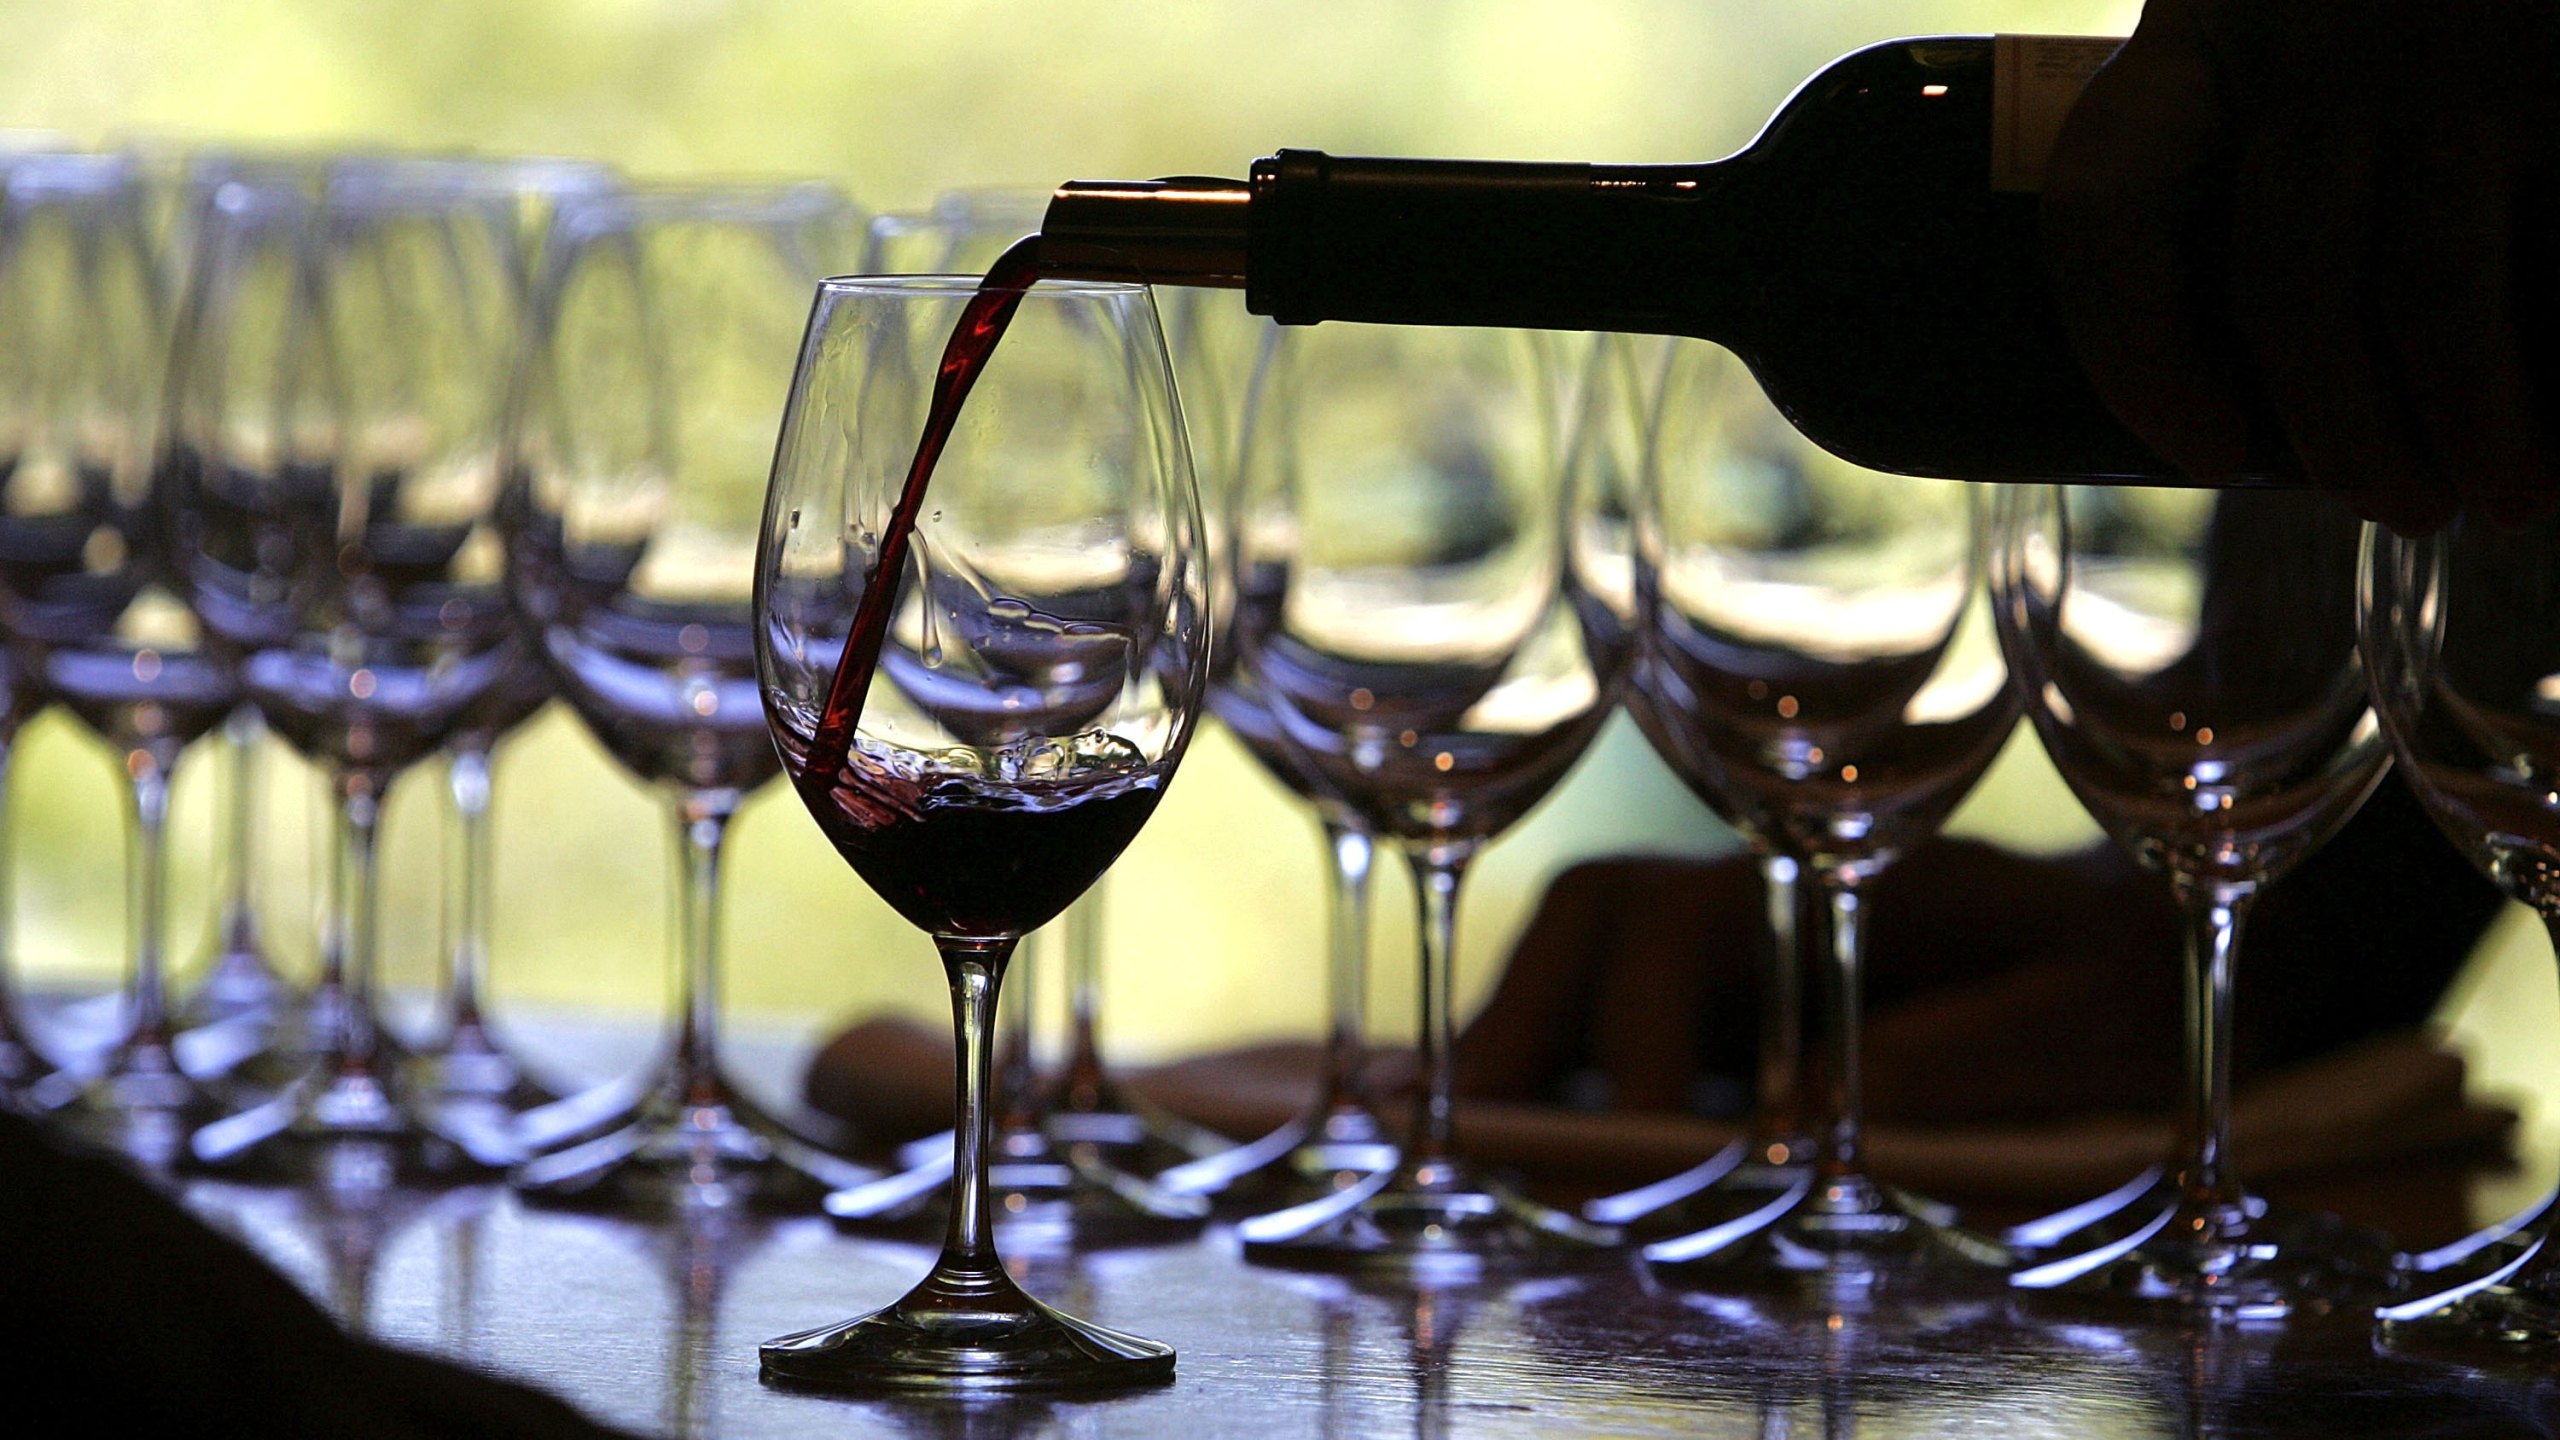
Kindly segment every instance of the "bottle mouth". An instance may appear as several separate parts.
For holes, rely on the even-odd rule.
[[[1250,188],[1241,181],[1199,177],[1178,177],[1149,181],[1068,181],[1052,194],[1040,231],[1040,269],[1044,276],[1242,289],[1246,282]]]

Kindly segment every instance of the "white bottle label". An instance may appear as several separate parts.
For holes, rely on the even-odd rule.
[[[1990,185],[1995,192],[2033,192],[2041,189],[2052,147],[2063,122],[2091,76],[2113,55],[2123,41],[2116,37],[2001,35],[1994,36],[1991,168]]]

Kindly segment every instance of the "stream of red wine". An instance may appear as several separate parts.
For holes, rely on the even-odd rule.
[[[902,488],[887,522],[802,769],[819,775],[838,775],[848,760],[867,690],[880,658],[914,530],[937,461],[952,434],[967,395],[993,355],[1027,289],[1039,276],[1039,238],[1034,234],[1014,243],[994,262],[963,309],[940,358],[926,419]]]

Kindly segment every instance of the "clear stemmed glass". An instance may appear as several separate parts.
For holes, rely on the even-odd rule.
[[[166,528],[154,482],[153,429],[161,388],[164,295],[144,227],[138,171],[125,156],[55,154],[11,164],[0,212],[0,309],[5,318],[5,378],[0,384],[11,461],[0,483],[0,626],[37,685],[118,751],[131,805],[126,1031],[60,1117],[75,1137],[157,1170],[181,1163],[188,1133],[225,1109],[180,1068],[165,972],[166,829],[170,774],[184,746],[219,723],[240,698],[231,675],[205,652],[189,615],[163,588]]]
[[[319,197],[289,180],[225,180],[198,216],[202,233],[173,352],[166,448],[176,499],[177,576],[190,604],[277,732],[326,769],[336,811],[329,921],[323,929],[319,1056],[274,1099],[197,1132],[198,1159],[318,1174],[332,1185],[506,1163],[516,1155],[502,1118],[471,1107],[420,1104],[402,1080],[373,999],[378,931],[374,842],[383,800],[395,777],[433,752],[516,661],[516,633],[503,601],[493,520],[504,353],[515,332],[507,209],[484,196],[355,164],[332,173]]]
[[[1987,1274],[2009,1259],[1998,1245],[1957,1228],[1947,1208],[1880,1184],[1865,1168],[1860,1055],[1868,884],[1913,845],[1926,841],[1971,788],[2017,724],[2018,705],[1993,638],[1982,576],[1981,495],[1974,486],[1877,475],[1822,453],[1791,429],[1732,354],[1686,340],[1666,349],[1636,556],[1648,732],[1673,770],[1759,849],[1792,862],[1804,896],[1793,925],[1809,987],[1819,1089],[1805,1097],[1803,1164],[1737,1178],[1713,1199],[1761,1199],[1701,1230],[1645,1249],[1653,1264],[1729,1281],[1802,1279],[1827,1287],[1869,1287],[1908,1273]]]
[[[1066,1317],[1025,1295],[997,1259],[989,1198],[991,1029],[999,983],[1020,936],[1057,915],[1107,867],[1150,815],[1184,750],[1205,684],[1208,608],[1199,508],[1161,334],[1148,292],[1133,286],[1043,283],[1021,293],[1007,341],[983,372],[943,455],[903,567],[875,574],[876,554],[920,435],[934,363],[977,287],[957,278],[838,278],[820,289],[774,466],[757,566],[757,653],[769,722],[805,805],[859,876],[937,944],[950,985],[959,1047],[959,1128],[944,1250],[932,1273],[903,1299],[859,1319],[767,1343],[762,1370],[775,1383],[858,1388],[1019,1389],[1150,1383],[1171,1377],[1171,1349]],[[878,665],[852,717],[828,704],[860,597],[879,584],[897,585]]]
[[[2560,520],[2501,526],[2466,514],[2438,535],[2412,539],[2368,527],[2361,569],[2359,628],[2377,713],[2404,775],[2438,825],[2480,870],[2560,933],[2560,823],[2553,811],[2554,774],[2560,772],[2560,726],[2555,726],[2554,696],[2560,688],[2560,543]],[[2396,1345],[2534,1360],[2560,1352],[2560,1273],[2549,1247],[2560,1196],[2552,1196],[2464,1241],[2409,1258],[2409,1287],[2423,1294],[2380,1310],[2385,1339]]]
[[[2388,1282],[2388,1247],[2325,1216],[2273,1213],[2236,1178],[2229,1153],[2232,1004],[2242,926],[2256,896],[2341,827],[2379,780],[2389,752],[2368,703],[2353,614],[2358,524],[2340,505],[2311,493],[2018,488],[2003,493],[1992,562],[2001,639],[2037,729],[2061,776],[2115,842],[2167,879],[2185,917],[2186,1099],[2178,1148],[2167,1171],[2113,1195],[2075,1228],[2048,1227],[2015,1284],[2193,1307],[2236,1319],[2263,1319],[2373,1294]]]
[[[1594,1199],[1582,1208],[1587,1219],[1660,1235],[1690,1233],[1762,1207],[1806,1174],[1811,1147],[1803,1128],[1804,978],[1809,966],[1800,944],[1820,932],[1797,924],[1797,909],[1806,898],[1795,859],[1763,843],[1755,846],[1772,943],[1760,987],[1754,1106],[1745,1132],[1693,1167],[1635,1189]],[[1667,687],[1657,678],[1648,647],[1639,643],[1630,661],[1623,702],[1632,720],[1667,764],[1677,767],[1696,748],[1685,732],[1693,718],[1680,711],[1677,686]],[[1676,340],[1630,340],[1615,363],[1636,367],[1626,389],[1643,406],[1643,448],[1650,453],[1664,438],[1661,393]],[[1691,434],[1687,419],[1672,424],[1668,438],[1675,446]],[[1684,774],[1684,784],[1704,783]],[[1692,356],[1683,365],[1706,363]]]
[[[551,697],[548,675],[531,654],[519,650],[520,662],[497,681],[459,722],[445,747],[449,834],[446,867],[449,938],[437,1014],[409,1060],[410,1084],[423,1097],[477,1102],[520,1112],[556,1100],[559,1093],[496,1036],[484,1009],[493,907],[494,858],[490,817],[494,753],[500,741],[534,715]],[[527,316],[541,239],[558,204],[571,197],[609,193],[620,185],[614,171],[598,162],[543,157],[384,157],[363,162],[373,169],[496,200],[513,210],[511,269],[517,288],[516,317]],[[511,368],[521,360],[522,344],[510,343],[501,357]],[[512,376],[492,376],[492,384],[512,384]]]
[[[1128,1174],[1143,1175],[1224,1152],[1227,1141],[1143,1101],[1122,1084],[1102,1045],[1104,918],[1111,884],[1102,876],[1036,944],[1053,944],[1067,988],[1068,1028],[1057,1077],[1033,1104],[1045,1134],[1069,1150],[1091,1198],[1158,1218],[1191,1218],[1183,1202],[1129,1183]],[[1232,422],[1231,393],[1212,382],[1222,377],[1218,332],[1204,317],[1242,312],[1231,294],[1188,288],[1159,293],[1157,301],[1205,496],[1225,478],[1206,471],[1228,453],[1223,437]],[[1039,230],[1050,196],[1043,190],[981,185],[947,190],[935,197],[929,233],[946,237],[947,250],[934,271],[967,273],[982,270],[1012,240]],[[1036,1016],[1027,986],[1023,1012],[1026,1043]]]
[[[16,978],[14,863],[9,841],[14,832],[5,812],[7,764],[19,732],[44,704],[29,670],[14,655],[0,648],[0,1104],[39,1111],[56,1107],[76,1093],[75,1081],[59,1069],[38,1042],[31,1023],[22,1013]],[[18,443],[18,435],[35,417],[27,415],[10,420],[9,443]],[[22,390],[33,383],[33,375],[11,374],[10,387]],[[0,366],[12,363],[15,356],[0,350]],[[8,243],[7,231],[0,231],[0,247]]]
[[[242,703],[221,726],[216,796],[222,898],[206,942],[194,988],[179,1005],[178,1018],[201,1052],[207,1041],[216,1041],[208,1068],[227,1070],[280,1039],[276,1031],[292,1023],[303,997],[274,963],[259,912],[257,878],[262,831],[258,809],[267,725],[254,703]],[[322,167],[315,161],[253,160],[215,150],[142,156],[143,179],[164,286],[173,297],[184,293],[199,231],[198,219],[220,184],[249,172],[274,183],[319,185]],[[178,307],[172,304],[166,319],[174,327]],[[164,356],[172,337],[161,336]]]
[[[779,769],[755,689],[751,590],[761,492],[810,288],[853,249],[858,219],[850,202],[827,185],[643,187],[564,199],[547,242],[522,402],[507,448],[508,583],[557,691],[622,767],[669,796],[679,863],[676,1012],[669,1052],[628,1106],[518,1169],[513,1182],[528,1194],[617,1208],[695,1210],[736,1205],[810,1209],[823,1194],[873,1177],[760,1110],[728,1077],[718,1055],[720,859],[730,821],[745,798]]]
[[[1270,622],[1276,597],[1262,593],[1280,578],[1269,564],[1249,563],[1235,544],[1240,499],[1263,483],[1246,477],[1247,470],[1276,463],[1290,447],[1247,443],[1274,438],[1271,425],[1254,423],[1247,410],[1268,398],[1283,404],[1266,381],[1282,342],[1276,325],[1250,317],[1229,292],[1188,288],[1169,297],[1167,324],[1204,479],[1211,533],[1228,565],[1220,619],[1229,629],[1214,651],[1210,712],[1261,766],[1314,812],[1325,856],[1327,1025],[1316,1093],[1307,1108],[1264,1136],[1160,1172],[1155,1183],[1174,1194],[1210,1194],[1268,1209],[1285,1209],[1343,1191],[1394,1165],[1397,1152],[1367,1081],[1366,1011],[1370,924],[1369,883],[1375,861],[1375,840],[1356,810],[1326,783],[1323,768],[1299,753],[1254,684],[1233,662],[1239,646],[1233,625]]]
[[[1333,325],[1287,333],[1251,407],[1247,442],[1269,462],[1248,467],[1232,521],[1238,573],[1235,665],[1294,749],[1378,836],[1403,850],[1417,880],[1420,956],[1419,1092],[1411,1135],[1397,1165],[1331,1197],[1248,1221],[1240,1228],[1249,1258],[1271,1264],[1382,1269],[1422,1276],[1551,1263],[1613,1242],[1615,1234],[1529,1200],[1456,1156],[1453,1139],[1451,984],[1461,879],[1478,851],[1540,800],[1578,756],[1615,701],[1624,626],[1592,627],[1567,576],[1570,504],[1590,499],[1588,487],[1566,485],[1551,357],[1519,332]]]
[[[42,700],[25,666],[0,650],[0,1105],[40,1111],[56,1107],[75,1094],[73,1079],[62,1072],[36,1040],[30,1023],[23,1015],[17,980],[15,929],[13,830],[6,813],[8,764],[20,729],[41,708]]]

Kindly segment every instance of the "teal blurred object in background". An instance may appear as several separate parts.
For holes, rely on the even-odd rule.
[[[1664,162],[1709,157],[1741,146],[1802,76],[1856,44],[1918,30],[2122,33],[2138,8],[2128,0],[1821,0],[1391,0],[1324,5],[1257,0],[1147,6],[1075,0],[553,0],[448,0],[435,6],[356,0],[91,0],[79,5],[0,0],[0,126],[47,127],[86,143],[375,146],[594,156],[641,176],[814,175],[841,181],[874,211],[917,207],[950,186],[1236,171],[1281,144],[1365,152]],[[1115,873],[1108,953],[1114,1047],[1135,1059],[1243,1039],[1315,1035],[1321,1021],[1320,894],[1309,820],[1221,734],[1205,733],[1166,804]],[[653,804],[555,707],[499,756],[494,1004],[655,1009],[666,981],[661,903],[673,879]],[[771,787],[745,810],[731,856],[729,995],[735,1012],[811,1028],[884,1006],[938,1022],[944,997],[915,935],[853,880],[790,799]],[[108,756],[58,716],[30,732],[17,767],[22,952],[35,983],[104,984],[121,956],[120,825]],[[1481,997],[1549,876],[1582,855],[1614,851],[1712,853],[1734,843],[1617,722],[1560,792],[1485,856],[1471,885],[1459,1002]],[[394,983],[424,984],[442,947],[436,786],[416,781],[393,795],[385,833],[385,964]],[[267,926],[286,964],[307,974],[322,808],[311,774],[279,750],[266,771],[264,874]],[[1955,826],[2045,848],[2093,837],[2030,743],[2015,745]],[[181,769],[174,951],[192,957],[211,918],[210,765]],[[1409,926],[1380,923],[1374,1027],[1389,1037],[1412,1028]],[[1398,876],[1382,882],[1382,915],[1411,903]]]

